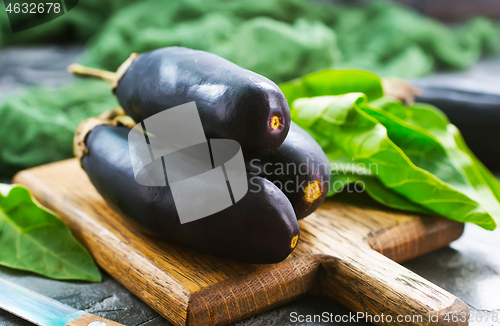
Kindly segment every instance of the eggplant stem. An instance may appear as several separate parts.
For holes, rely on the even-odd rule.
[[[94,77],[102,79],[107,81],[113,84],[115,82],[116,78],[116,73],[100,69],[89,67],[84,66],[75,63],[68,66],[67,70],[71,73],[76,75]]]

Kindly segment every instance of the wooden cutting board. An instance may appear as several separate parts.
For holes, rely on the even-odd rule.
[[[122,284],[175,325],[225,325],[260,313],[288,302],[308,293],[330,297],[356,312],[364,312],[373,316],[392,315],[394,325],[463,325],[467,323],[448,323],[443,319],[446,313],[468,313],[468,307],[463,301],[398,264],[447,245],[463,233],[463,224],[437,217],[424,217],[392,211],[374,206],[355,206],[349,203],[327,200],[317,212],[301,221],[301,239],[295,251],[282,263],[271,265],[251,265],[218,258],[144,236],[108,206],[92,185],[77,161],[73,159],[24,171],[15,176],[14,182],[28,186],[39,201],[57,213],[69,226],[77,237],[91,252],[99,265]],[[397,315],[421,315],[410,321],[396,322]],[[436,313],[440,317],[436,323]]]

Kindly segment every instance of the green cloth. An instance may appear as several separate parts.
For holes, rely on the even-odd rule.
[[[362,7],[349,7],[302,0],[284,1],[280,0],[198,1],[190,0],[176,1],[150,0],[134,4],[114,14],[103,30],[91,40],[89,50],[83,59],[84,63],[108,69],[114,70],[133,52],[144,52],[161,47],[178,45],[208,51],[222,56],[246,68],[266,76],[276,82],[282,82],[318,70],[330,67],[345,67],[367,69],[384,76],[412,77],[426,75],[440,67],[452,69],[462,69],[474,63],[485,53],[490,53],[498,50],[500,29],[488,20],[478,18],[457,29],[451,29],[440,23],[390,2],[376,1]]]
[[[93,36],[88,45],[88,49],[83,62],[114,71],[132,52],[144,52],[161,47],[179,45],[209,51],[222,56],[244,67],[264,75],[277,82],[282,82],[316,70],[331,67],[348,67],[372,70],[381,75],[412,77],[425,75],[441,67],[451,69],[462,69],[474,63],[484,54],[498,51],[500,29],[489,20],[477,18],[458,28],[452,29],[438,22],[392,2],[374,1],[362,6],[348,6],[309,0],[179,0],[175,1],[153,0],[140,1],[124,0],[81,0],[77,6],[68,13],[50,22],[25,31],[13,34],[8,25],[6,12],[0,12],[0,45],[37,43],[59,41],[84,41]]]
[[[1,123],[0,134],[0,171],[2,176],[9,176],[21,169],[43,164],[68,158],[73,156],[72,141],[78,123],[88,117],[97,115],[108,109],[119,106],[116,100],[111,94],[108,83],[96,80],[77,82],[67,87],[62,88],[56,91],[45,88],[35,88],[26,92],[21,96],[14,96],[4,100],[0,104],[0,119]]]
[[[213,52],[269,78],[278,83],[318,70],[330,67],[343,68],[349,67],[372,70],[383,76],[415,77],[427,74],[439,68],[462,69],[476,62],[482,55],[498,51],[500,29],[489,20],[478,18],[456,29],[452,29],[392,2],[374,1],[360,7],[353,7],[316,1],[298,0],[149,0],[143,1],[109,0],[82,0],[75,8],[61,17],[40,26],[14,34],[10,30],[5,11],[0,12],[0,46],[52,42],[87,41],[87,50],[80,61],[89,65],[114,70],[133,52],[143,52],[166,46],[183,46]],[[0,100],[0,175],[8,175],[18,170],[71,156],[72,135],[78,121],[114,107],[115,103],[107,85],[100,87],[93,81],[85,80],[58,90],[40,89]]]
[[[6,11],[0,9],[0,46],[15,45],[26,45],[52,43],[84,42],[97,33],[109,17],[112,14],[135,0],[80,0],[77,6],[68,13],[63,15],[52,21],[21,32],[12,33],[9,23]],[[24,15],[25,20],[32,19],[30,15]]]

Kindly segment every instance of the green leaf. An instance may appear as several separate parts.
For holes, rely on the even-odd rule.
[[[410,125],[397,124],[395,115],[390,116],[373,109],[370,113],[379,117],[390,127],[392,136],[397,135],[397,143],[409,152],[410,156],[417,160],[418,164],[439,174],[443,179],[453,180],[454,185],[447,183],[434,174],[415,164],[396,143],[392,141],[385,126],[365,111],[369,111],[366,95],[358,93],[353,93],[340,96],[328,96],[298,99],[291,104],[292,119],[298,124],[319,134],[323,142],[327,139],[329,144],[322,146],[330,159],[346,158],[365,166],[380,180],[384,187],[433,212],[461,222],[471,222],[490,230],[494,229],[499,216],[493,206],[484,205],[473,197],[474,189],[467,187],[467,182],[455,167],[446,168],[443,162],[451,162],[451,156],[437,145],[431,134],[426,135],[418,134],[413,144]],[[465,186],[461,188],[456,186],[460,184]]]
[[[332,196],[339,192],[344,191],[345,187],[348,187],[347,192],[353,192],[366,191],[368,195],[378,202],[384,205],[392,208],[426,214],[432,214],[432,212],[424,207],[410,201],[405,197],[385,187],[377,177],[368,169],[362,165],[350,162],[344,158],[338,156],[335,158],[329,157],[331,172],[331,177],[330,190],[327,196]],[[355,187],[349,188],[349,184],[359,184]]]
[[[82,280],[96,282],[101,282],[101,275],[90,254],[73,236],[67,226],[50,211],[42,206],[35,200],[27,189],[19,185],[12,185],[0,184],[0,265],[12,268],[34,272],[54,279],[75,280]]]
[[[378,105],[385,110],[402,116],[402,111],[406,112],[402,121],[386,111],[387,118],[376,117],[378,121],[384,124],[388,130],[400,131],[407,128],[411,130],[411,138],[428,138],[433,146],[425,148],[426,152],[430,152],[432,147],[449,157],[440,163],[447,166],[454,171],[455,179],[450,176],[446,177],[438,173],[434,173],[443,180],[459,188],[487,208],[496,215],[500,215],[500,185],[491,173],[475,156],[466,145],[458,129],[448,121],[447,117],[439,110],[432,105],[420,103],[416,103],[409,108],[400,103],[392,98],[393,103],[377,101],[369,104]],[[390,138],[397,143],[395,136],[388,134]],[[433,163],[438,164],[439,159],[435,158]],[[395,125],[392,129],[387,123]],[[412,159],[414,163],[421,167],[416,161]]]
[[[492,174],[474,155],[466,145],[458,129],[450,123],[444,114],[436,108],[431,105],[420,103],[416,103],[410,108],[412,113],[408,123],[419,124],[426,128],[421,128],[422,132],[427,132],[435,137],[443,147],[455,165],[461,169],[461,173],[466,177],[469,185],[469,194],[495,216],[500,216],[500,186]]]
[[[470,158],[471,162],[467,162],[468,167],[465,171],[468,177],[473,181],[475,186],[487,185],[495,197],[497,201],[500,201],[500,185],[492,174],[479,160],[468,147],[458,129],[450,123],[445,114],[430,104],[416,103],[410,108],[411,114],[408,118],[408,123],[421,126],[423,128],[444,144],[446,149],[451,152],[462,152]]]
[[[459,148],[455,139],[455,135],[460,135],[458,129],[442,118],[438,111],[427,105],[417,104],[411,108],[406,118],[414,123],[412,124],[398,118],[389,112],[364,106],[363,111],[368,114],[386,127],[389,137],[408,157],[415,165],[431,173],[441,180],[447,183],[477,202],[489,212],[492,217],[500,217],[500,204],[473,160],[470,156]],[[418,126],[415,122],[424,123],[420,121],[425,121],[425,128]],[[396,102],[391,105],[392,109],[396,105],[405,106]]]
[[[467,146],[461,134],[456,134],[455,139],[459,148],[463,151],[468,154],[473,161],[488,186],[493,193],[496,199],[500,202],[500,184],[499,179],[495,177]]]
[[[389,112],[364,105],[359,107],[366,113],[383,125],[387,130],[387,134],[390,140],[394,142],[415,165],[420,168],[430,172],[436,177],[465,192],[469,190],[470,185],[463,174],[462,167],[456,166],[452,158],[448,156],[448,152],[444,149],[441,143],[424,129],[410,124],[399,118]]]
[[[306,97],[311,97],[329,95],[339,95],[354,92],[363,92],[370,101],[375,100],[383,96],[383,90],[381,81],[379,77],[371,72],[359,70],[338,70],[329,69],[309,74],[286,83],[280,84],[280,87],[290,105],[296,99]]]

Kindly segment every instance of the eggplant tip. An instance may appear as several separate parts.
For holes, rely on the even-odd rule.
[[[274,130],[276,130],[281,126],[280,119],[278,116],[273,116],[271,120],[271,128]]]
[[[312,203],[322,195],[321,188],[318,181],[314,181],[314,182],[309,184],[305,189],[305,195],[304,197],[307,202]]]

